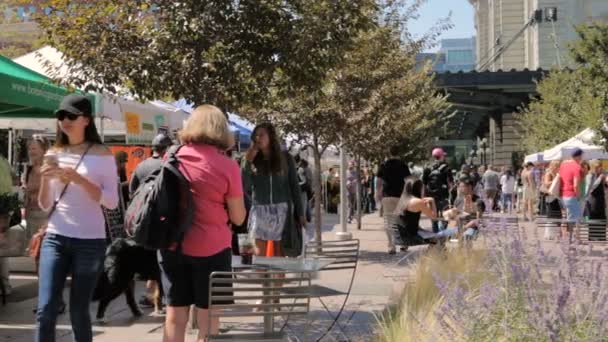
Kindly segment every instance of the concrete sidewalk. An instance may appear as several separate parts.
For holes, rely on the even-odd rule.
[[[346,331],[351,341],[370,341],[374,339],[378,316],[403,288],[407,271],[406,264],[395,265],[396,261],[403,257],[403,253],[392,256],[388,255],[386,238],[382,224],[382,219],[375,213],[363,217],[362,230],[356,230],[356,224],[348,225],[353,237],[361,240],[360,260],[353,289],[345,310],[339,322]],[[14,290],[6,306],[0,308],[0,342],[28,342],[33,340],[35,324],[32,308],[36,301],[37,282],[31,275],[16,274],[11,277]],[[109,305],[106,315],[106,326],[94,325],[94,340],[101,342],[136,341],[161,341],[163,317],[153,317],[150,309],[145,310],[146,314],[143,318],[133,319],[123,296]],[[321,302],[312,300],[310,317],[315,321],[308,329],[308,340],[316,340],[327,328],[332,320],[323,312]],[[315,282],[340,289],[347,285],[347,274],[338,272],[322,272]],[[61,315],[57,327],[58,342],[72,341],[71,327],[69,321],[69,314]],[[323,240],[334,240],[337,228],[337,215],[325,215]],[[328,306],[334,314],[339,308],[343,297],[335,297],[330,300]],[[245,323],[226,321],[222,327],[239,331]],[[346,340],[335,327],[325,341],[338,340]],[[427,247],[421,246],[412,248],[405,263],[415,261],[415,254]],[[247,323],[247,330],[262,328],[261,322]],[[139,282],[137,289],[137,298],[144,291],[143,283]],[[188,341],[196,341],[196,331],[190,331]],[[91,307],[92,318],[96,312],[97,304],[93,303]],[[69,299],[68,288],[64,293],[64,298]],[[294,324],[294,330],[298,332],[298,324]]]

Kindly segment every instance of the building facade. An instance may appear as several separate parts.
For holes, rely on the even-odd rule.
[[[569,57],[568,44],[577,38],[575,26],[583,23],[601,20],[608,20],[608,0],[469,0],[475,10],[475,22],[477,34],[476,53],[477,53],[476,66],[477,71],[504,72],[515,71],[574,67]],[[489,144],[489,160],[496,165],[511,165],[521,157],[521,130],[516,112],[505,110],[500,112],[487,113],[488,131],[484,134]],[[531,89],[530,96],[536,91]],[[502,89],[505,94],[510,91]]]
[[[496,71],[500,69],[504,70],[539,69],[549,69],[553,67],[566,67],[571,65],[567,47],[569,42],[576,39],[575,26],[582,23],[600,20],[608,20],[608,0],[469,0],[475,9],[475,23],[478,37],[476,46],[477,60],[477,69]]]

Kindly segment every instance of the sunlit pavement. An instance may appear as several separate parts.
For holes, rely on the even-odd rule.
[[[382,227],[382,219],[375,213],[363,217],[361,230],[357,230],[355,222],[348,226],[354,237],[361,240],[360,261],[351,295],[339,322],[344,329],[350,341],[370,341],[375,332],[378,320],[388,304],[393,302],[405,283],[408,271],[408,266],[425,247],[416,247],[409,250],[407,258],[397,265],[395,263],[406,255],[402,252],[392,256],[388,256],[386,237]],[[32,342],[35,323],[35,319],[32,309],[36,301],[37,284],[35,278],[26,274],[16,274],[11,276],[13,287],[13,294],[9,296],[7,305],[0,308],[0,342]],[[119,297],[107,308],[105,325],[94,324],[94,340],[103,342],[134,341],[161,341],[163,317],[154,316],[151,309],[144,309],[144,317],[134,319],[127,307],[124,297]],[[326,331],[331,321],[318,301],[312,300],[311,305],[311,313],[305,322],[300,319],[290,322],[288,332],[303,337],[305,328],[308,334],[307,340],[315,340]],[[221,327],[230,331],[262,331],[261,320],[226,319]],[[346,275],[339,272],[322,272],[316,281],[324,285],[339,288],[348,285]],[[73,341],[68,312],[59,318],[57,329],[57,342]],[[324,225],[323,240],[335,239],[335,232],[338,228],[337,215],[324,215]],[[333,328],[330,336],[325,337],[324,341],[347,340],[338,328]],[[343,297],[335,297],[329,300],[329,309],[335,313],[339,308]],[[137,282],[137,299],[144,290],[144,282]],[[196,331],[189,331],[189,341],[196,341]],[[91,306],[91,315],[94,317],[98,305],[94,302]],[[65,298],[69,298],[67,288],[64,293]]]

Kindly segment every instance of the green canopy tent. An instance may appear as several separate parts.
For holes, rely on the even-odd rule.
[[[58,107],[63,97],[70,93],[68,90],[53,84],[51,80],[45,76],[35,72],[16,63],[5,57],[0,54],[0,118],[4,117],[19,118],[54,118],[53,113]]]

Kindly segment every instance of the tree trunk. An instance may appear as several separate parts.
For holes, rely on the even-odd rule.
[[[317,135],[313,135],[313,147],[312,145],[314,160],[314,175],[313,173],[314,180],[313,184],[314,188],[314,206],[315,230],[316,240],[319,244],[322,240],[322,215],[321,208],[322,196],[321,157],[321,153],[319,147]]]
[[[356,173],[357,177],[356,184],[356,194],[355,198],[356,202],[357,227],[358,230],[361,230],[362,226],[361,219],[362,221],[361,192],[362,185],[361,182],[361,176],[360,172],[361,168],[361,157],[357,155],[356,160]]]

